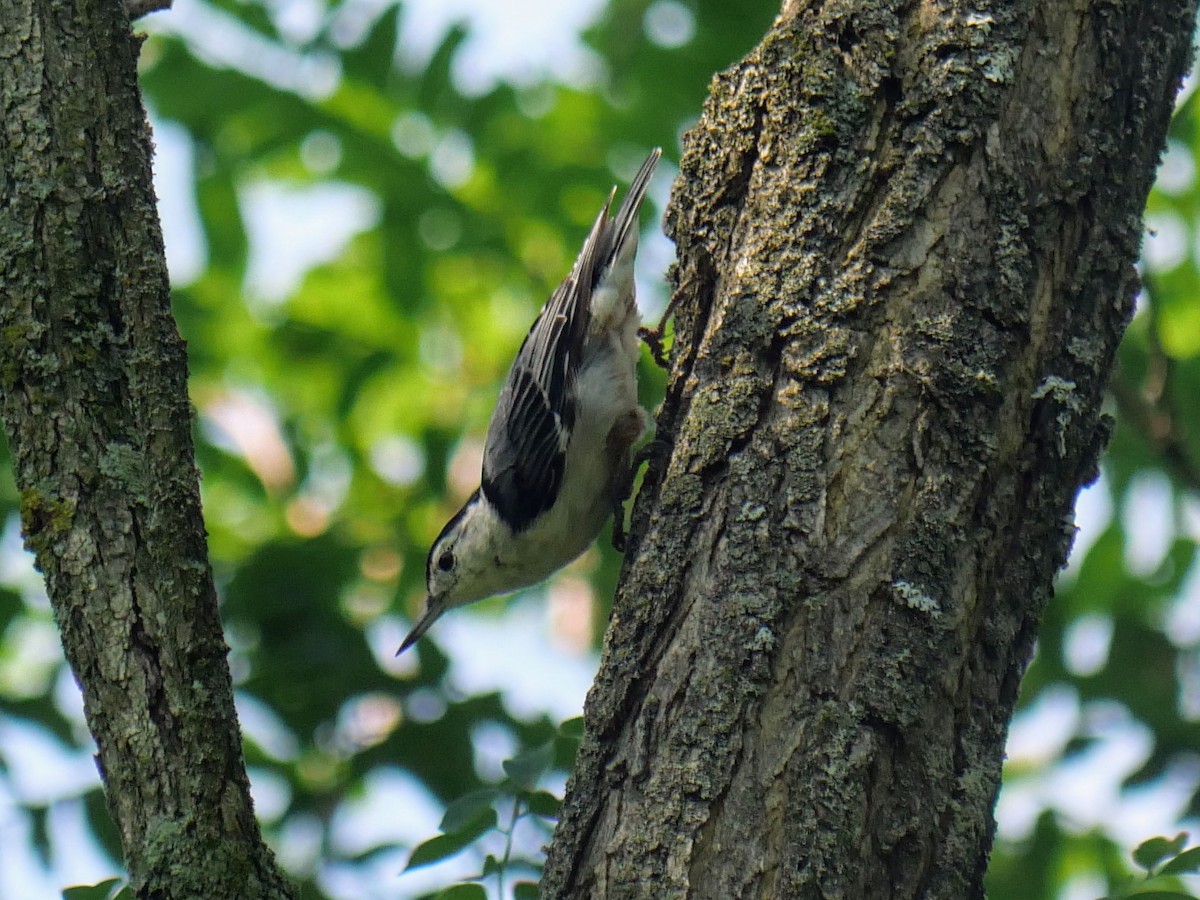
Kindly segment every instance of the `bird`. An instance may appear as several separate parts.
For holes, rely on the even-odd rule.
[[[571,269],[544,304],[524,340],[509,371],[490,420],[484,448],[480,484],[435,538],[426,560],[426,607],[397,651],[397,657],[416,643],[446,611],[495,595],[508,593],[540,582],[587,550],[614,510],[619,517],[632,480],[632,449],[647,431],[648,415],[638,402],[636,367],[640,351],[640,318],[635,299],[634,264],[638,239],[638,213],[662,150],[656,147],[642,163],[615,215],[609,214],[618,189],[614,186],[594,222]]]

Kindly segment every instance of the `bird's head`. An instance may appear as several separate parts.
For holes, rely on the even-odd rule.
[[[478,488],[458,512],[449,520],[431,546],[426,563],[427,608],[402,644],[397,655],[412,646],[446,610],[479,600],[505,589],[498,577],[502,574],[501,553],[506,542],[506,529]]]

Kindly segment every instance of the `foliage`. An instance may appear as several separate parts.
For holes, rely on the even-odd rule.
[[[530,749],[502,763],[507,778],[499,784],[471,792],[456,799],[447,806],[439,827],[442,833],[418,845],[409,857],[406,870],[428,865],[457,854],[493,830],[504,837],[504,850],[500,858],[487,854],[480,873],[438,895],[448,896],[450,891],[495,877],[498,896],[506,896],[504,888],[506,875],[521,864],[513,858],[513,843],[517,825],[524,819],[552,821],[557,819],[560,798],[552,793],[537,789],[538,783],[564,752],[567,758],[565,764],[568,769],[574,757],[580,735],[581,718],[565,722],[555,740]],[[499,828],[496,808],[499,803],[510,810],[506,827]],[[518,898],[531,887],[536,891],[536,883],[517,882],[513,887]],[[539,860],[525,860],[526,867],[534,871],[540,868]],[[549,840],[551,833],[549,825],[545,825],[545,839]]]
[[[1181,876],[1200,872],[1200,847],[1184,849],[1188,836],[1186,832],[1181,832],[1175,838],[1155,837],[1146,840],[1133,851],[1134,862],[1145,872],[1140,878],[1131,878],[1120,884],[1115,885],[1115,889],[1106,900],[1122,900],[1126,898],[1141,898],[1145,900],[1195,900],[1195,895],[1185,890],[1181,882]]]
[[[477,478],[479,449],[499,380],[543,297],[563,273],[610,184],[627,179],[650,146],[667,147],[698,113],[712,74],[746,52],[767,28],[777,4],[613,0],[589,31],[572,70],[523,72],[492,83],[479,73],[487,27],[470,23],[430,32],[428,5],[179,0],[174,11],[150,18],[141,74],[169,171],[174,162],[183,212],[166,211],[176,314],[189,347],[207,522],[258,808],[268,836],[308,898],[430,895],[476,897],[498,877],[535,879],[544,826],[572,754],[555,721],[572,714],[534,703],[572,667],[592,666],[619,560],[602,545],[545,589],[556,626],[544,627],[546,601],[491,601],[447,616],[410,656],[392,655],[421,600],[425,548]],[[1195,100],[1181,106],[1165,177],[1150,201],[1149,288],[1124,344],[1113,392],[1117,431],[1088,508],[1100,507],[1047,615],[1015,730],[989,887],[993,898],[1053,897],[1078,880],[1111,891],[1130,877],[1121,850],[1195,810],[1200,706],[1200,505],[1200,319],[1200,265],[1196,258]],[[47,603],[18,548],[15,490],[5,456],[0,469],[0,794],[16,797],[32,844],[46,861],[73,854],[70,833],[85,830],[108,855],[90,881],[118,872],[119,850],[91,769],[77,693],[60,660]],[[1164,819],[1130,835],[1121,812],[1149,795]],[[1067,787],[1081,770],[1101,779],[1106,803],[1087,805]],[[653,406],[662,376],[648,363],[643,369],[646,405]],[[27,764],[39,754],[63,761],[53,774]],[[651,243],[643,255],[656,277],[666,261]],[[1153,862],[1156,878],[1175,860],[1193,858],[1176,851]],[[516,897],[537,895],[527,880],[511,886]],[[497,763],[520,747],[545,750]],[[106,883],[69,896],[102,896]]]
[[[82,885],[74,886],[64,889],[62,893],[62,900],[130,900],[132,895],[127,887],[122,887],[120,879],[112,878],[92,885]]]

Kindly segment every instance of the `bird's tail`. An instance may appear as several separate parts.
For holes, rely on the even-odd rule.
[[[631,183],[608,232],[607,252],[600,255],[602,266],[609,265],[614,258],[622,255],[622,251],[631,234],[636,236],[637,230],[639,209],[649,185],[649,183],[662,152],[661,148],[654,148],[643,163]]]
[[[644,198],[655,167],[661,155],[661,148],[655,148],[648,156],[635,176],[615,216],[609,220],[607,213],[610,204],[605,204],[593,232],[596,242],[590,286],[591,330],[601,333],[636,331],[638,319],[634,287],[634,259],[637,247],[639,208]]]

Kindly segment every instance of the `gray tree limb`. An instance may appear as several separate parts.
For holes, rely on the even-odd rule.
[[[1119,339],[1131,313],[1143,208],[1189,53],[1196,6],[1188,0],[934,0],[790,0],[758,49],[716,79],[700,122],[689,134],[666,224],[679,249],[673,281],[679,312],[670,381],[658,428],[674,449],[646,478],[599,675],[586,705],[586,732],[541,886],[546,898],[981,898],[1007,727],[1053,578],[1071,546],[1073,497],[1092,478],[1109,430],[1099,410]]]
[[[150,172],[151,145],[136,79],[137,44],[122,6],[109,0],[0,0],[0,335],[0,415],[14,457],[25,537],[44,575],[68,660],[81,686],[110,810],[120,831],[134,894],[140,898],[283,898],[295,896],[261,839],[250,798],[205,540],[191,436],[184,347],[174,323]]]

